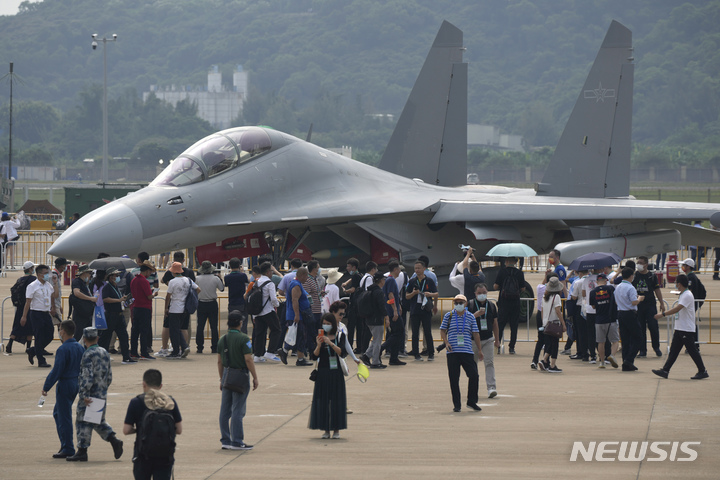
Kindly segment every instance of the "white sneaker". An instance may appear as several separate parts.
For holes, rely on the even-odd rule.
[[[281,359],[277,356],[269,352],[267,352],[264,354],[264,358],[269,360],[277,362],[281,362]]]
[[[162,357],[166,357],[170,354],[170,350],[168,349],[163,349],[161,348],[158,352],[154,353],[155,356]]]
[[[267,361],[267,359],[263,357],[254,356],[253,359],[255,363],[262,363]]]
[[[489,389],[488,392],[488,398],[493,398],[497,396],[497,391],[494,389]]]

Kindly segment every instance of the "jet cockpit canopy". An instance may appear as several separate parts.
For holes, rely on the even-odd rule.
[[[240,127],[222,131],[204,138],[194,144],[174,160],[170,164],[151,184],[151,186],[181,186],[199,182],[225,172],[269,151],[272,147],[270,136],[262,127]]]

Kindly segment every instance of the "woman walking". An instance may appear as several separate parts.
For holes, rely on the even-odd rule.
[[[556,362],[558,353],[559,339],[558,337],[545,333],[550,323],[560,323],[563,332],[565,332],[566,328],[562,313],[560,292],[563,292],[563,285],[556,276],[547,281],[542,304],[543,332],[545,343],[545,354],[542,362],[542,366],[538,365],[541,370],[544,368],[549,372],[554,373],[560,373],[563,371],[556,366]]]

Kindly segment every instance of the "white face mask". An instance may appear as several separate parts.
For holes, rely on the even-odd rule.
[[[478,294],[476,297],[478,301],[483,302],[485,302],[487,298],[487,294]]]
[[[323,324],[322,327],[325,333],[329,333],[332,329],[332,325]]]
[[[466,307],[462,304],[455,304],[454,307],[455,311],[459,312],[463,312],[465,308]]]
[[[637,268],[639,272],[644,272],[646,270],[646,266],[642,264],[639,264],[638,263]]]

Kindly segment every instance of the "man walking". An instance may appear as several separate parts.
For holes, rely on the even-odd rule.
[[[160,391],[162,387],[162,375],[159,370],[149,369],[143,374],[143,394],[137,396],[130,401],[122,430],[125,435],[136,434],[133,456],[133,472],[135,480],[170,480],[173,470],[175,446],[175,436],[182,434],[182,418],[175,399]],[[147,452],[143,440],[148,433],[144,429],[146,425],[151,426],[149,412],[159,412],[155,415],[164,414],[170,414],[174,423],[174,429],[169,424],[166,438],[160,439],[160,445],[153,445],[153,450],[166,448],[166,452],[157,451]]]
[[[107,282],[102,290],[103,303],[107,325],[107,329],[103,331],[100,337],[99,344],[103,349],[108,350],[111,343],[111,337],[114,332],[119,340],[122,356],[122,364],[134,364],[138,361],[130,357],[127,327],[123,313],[124,308],[123,304],[129,297],[129,295],[122,295],[117,285],[117,281],[120,271],[112,266],[106,269],[106,278]]]
[[[386,301],[383,289],[386,281],[384,275],[375,269],[376,272],[372,278],[373,282],[367,289],[369,297],[366,301],[371,302],[372,315],[365,317],[365,321],[368,331],[367,333],[371,340],[366,351],[361,357],[364,362],[372,368],[380,369],[388,367],[381,362],[381,348],[384,330],[387,325],[389,328],[389,318],[385,309]]]
[[[78,449],[75,455],[67,457],[66,461],[81,461],[85,463],[88,459],[87,451],[91,443],[92,430],[96,430],[103,440],[111,443],[115,459],[119,459],[123,452],[123,442],[117,438],[112,428],[105,420],[107,404],[103,407],[100,423],[92,423],[84,421],[86,409],[96,399],[106,400],[108,388],[112,382],[111,360],[108,352],[98,345],[98,331],[93,327],[87,327],[83,333],[83,338],[86,348],[81,360],[79,380],[79,397],[76,412],[76,425]]]
[[[433,300],[439,296],[435,282],[425,274],[426,265],[421,261],[417,261],[414,266],[415,275],[408,284],[406,292],[406,299],[411,300],[410,319],[412,327],[412,354],[416,361],[422,361],[422,357],[419,350],[419,333],[420,327],[422,324],[424,340],[428,343],[428,361],[434,361],[434,347],[431,324],[433,305]]]
[[[656,320],[667,315],[673,315],[677,313],[678,317],[675,323],[675,328],[669,354],[665,364],[661,370],[652,370],[654,374],[664,378],[668,378],[670,370],[677,359],[681,349],[684,345],[698,369],[698,373],[690,378],[698,380],[709,377],[701,356],[695,345],[695,323],[694,298],[689,288],[689,282],[687,276],[683,275],[679,275],[676,280],[676,287],[681,293],[676,306],[666,312],[660,314],[656,314]]]
[[[475,284],[475,292],[472,300],[468,300],[467,304],[467,309],[475,318],[478,328],[481,344],[480,353],[474,352],[477,358],[476,363],[479,359],[483,359],[486,379],[486,385],[488,393],[488,398],[494,398],[497,394],[494,363],[494,350],[499,344],[499,330],[497,318],[497,309],[492,303],[487,301],[487,286],[483,283]]]
[[[592,305],[596,312],[595,317],[595,327],[596,332],[595,337],[597,344],[597,350],[599,357],[599,369],[605,369],[605,355],[606,351],[605,346],[606,341],[611,342],[611,351],[607,359],[615,369],[619,366],[614,357],[617,352],[619,344],[618,324],[616,320],[617,314],[617,308],[614,296],[615,286],[607,284],[607,276],[604,272],[597,275],[597,286],[590,292],[589,299],[589,304]]]
[[[224,278],[224,284],[228,290],[228,312],[237,311],[241,312],[244,316],[241,328],[242,333],[247,333],[247,313],[245,310],[245,301],[244,296],[249,280],[246,274],[241,271],[241,261],[237,258],[232,258],[229,262],[229,266],[231,270]]]
[[[170,337],[170,330],[168,322],[169,320],[167,314],[164,317],[161,339],[162,343],[161,350],[154,355],[164,357],[169,356],[171,352],[168,348],[168,344]],[[182,251],[176,251],[173,255],[173,262],[170,267],[178,263],[183,276],[188,278],[194,282],[196,278],[193,270],[183,266],[185,256]],[[183,311],[183,315],[180,322],[181,332],[185,339],[185,343],[189,342],[188,328],[189,324],[190,314]],[[175,278],[175,274],[169,268],[162,277],[162,283],[169,286],[170,281]],[[181,327],[185,326],[184,332]]]
[[[219,339],[218,346],[218,372],[220,377],[222,397],[219,420],[221,435],[221,441],[222,449],[229,450],[249,450],[254,447],[244,442],[243,418],[246,412],[246,403],[250,389],[250,384],[245,385],[242,392],[233,391],[227,388],[223,388],[222,381],[225,368],[238,369],[252,374],[252,389],[256,390],[259,384],[253,359],[251,341],[247,335],[238,330],[242,319],[242,313],[235,311],[228,315],[228,333]]]
[[[477,324],[475,317],[465,309],[467,301],[464,295],[459,294],[454,297],[454,307],[453,311],[446,313],[440,327],[441,337],[447,349],[447,367],[454,408],[454,412],[461,412],[461,397],[459,385],[460,369],[462,367],[468,378],[467,406],[476,411],[480,411],[481,407],[477,405],[478,397],[479,379],[477,365],[473,357],[473,349],[470,342],[474,341],[477,347],[479,360],[483,360],[482,347]]]
[[[81,360],[85,350],[74,338],[75,328],[74,321],[66,320],[60,324],[59,334],[63,344],[57,349],[53,367],[46,379],[41,392],[43,396],[47,396],[49,390],[57,383],[56,394],[56,401],[53,414],[61,446],[59,451],[53,454],[53,458],[66,458],[75,454],[73,438],[72,413],[72,405],[78,393],[78,378],[80,370]]]
[[[652,349],[659,358],[663,355],[660,349],[658,321],[654,318],[657,313],[656,300],[656,295],[660,305],[660,311],[665,314],[665,307],[660,286],[654,273],[648,271],[648,258],[644,256],[639,256],[636,265],[636,271],[633,282],[638,294],[644,296],[644,300],[638,305],[638,319],[641,329],[642,335],[638,357],[647,357],[647,331],[650,331]]]
[[[45,349],[53,339],[53,325],[50,313],[52,297],[54,290],[50,282],[49,266],[39,264],[36,268],[37,279],[28,285],[26,292],[26,300],[20,325],[24,327],[29,320],[35,341],[34,346],[26,350],[30,364],[34,365],[34,357],[38,358],[38,367],[45,368],[51,368],[44,356]]]
[[[525,282],[523,272],[515,267],[518,259],[514,257],[509,257],[505,259],[505,268],[501,269],[498,274],[494,285],[494,289],[499,291],[498,296],[499,341],[502,342],[505,327],[509,322],[511,331],[511,337],[509,345],[509,354],[515,354],[515,347],[517,340],[517,334],[521,308],[520,290],[524,288]]]
[[[30,261],[26,261],[23,266],[24,275],[18,278],[16,282],[11,289],[11,301],[16,310],[15,311],[12,329],[8,342],[5,348],[4,354],[8,356],[12,355],[12,345],[15,341],[22,345],[25,344],[27,350],[31,345],[33,332],[31,324],[27,323],[22,326],[20,322],[22,318],[26,301],[26,290],[29,285],[37,279],[34,274],[35,272],[35,264]]]

